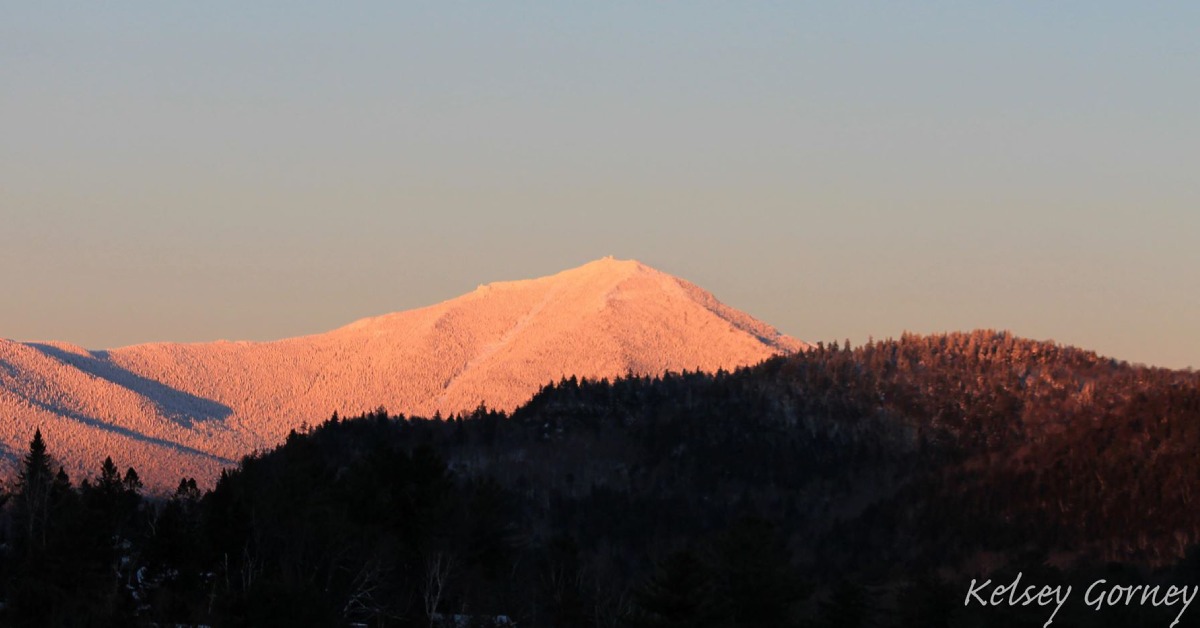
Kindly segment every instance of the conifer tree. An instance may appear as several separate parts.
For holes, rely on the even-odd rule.
[[[59,502],[72,492],[72,488],[69,476],[65,471],[64,467],[60,466],[58,471],[54,478],[51,488],[51,503],[54,504]]]
[[[127,493],[138,493],[143,488],[143,484],[140,479],[136,471],[133,467],[129,467],[126,472],[122,483]]]
[[[194,478],[181,478],[179,485],[175,493],[174,498],[194,502],[198,501],[200,497],[200,492]]]
[[[39,428],[31,441],[29,451],[23,460],[23,465],[18,477],[18,486],[16,497],[17,518],[21,523],[22,539],[29,552],[45,547],[46,539],[46,531],[49,523],[50,497],[54,480],[51,470],[52,461]]]
[[[113,495],[122,491],[123,487],[119,472],[111,457],[106,457],[102,465],[101,474],[96,487],[105,495]]]

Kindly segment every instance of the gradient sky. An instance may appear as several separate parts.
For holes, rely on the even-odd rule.
[[[159,340],[268,339],[327,330],[361,317],[435,303],[491,281],[544,275],[606,255],[630,257],[696,282],[723,301],[810,341],[990,327],[1082,346],[1119,358],[1173,367],[1200,366],[1200,3],[1085,2],[927,3],[794,2],[401,3],[5,3],[0,17],[0,338],[65,340],[96,348]]]

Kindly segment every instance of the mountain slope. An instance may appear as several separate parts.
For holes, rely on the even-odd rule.
[[[11,461],[23,451],[35,426],[40,426],[73,475],[90,471],[109,453],[119,464],[136,466],[154,487],[167,487],[184,474],[210,479],[223,464],[253,450],[275,445],[293,428],[325,419],[334,411],[356,413],[382,405],[394,412],[428,415],[462,412],[482,404],[510,411],[547,383],[571,376],[595,378],[690,369],[714,370],[755,363],[771,355],[799,351],[807,346],[716,300],[697,286],[638,263],[606,258],[544,278],[488,284],[466,295],[428,307],[361,320],[328,333],[270,342],[159,343],[92,352],[65,344],[0,342],[0,446]]]

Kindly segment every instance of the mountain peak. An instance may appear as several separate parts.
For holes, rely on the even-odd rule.
[[[510,280],[500,281],[480,285],[476,291],[485,291],[498,288],[527,286],[533,283],[544,282],[542,283],[559,282],[564,283],[586,281],[620,280],[639,273],[665,274],[635,260],[621,260],[608,256],[575,267],[566,269],[553,274],[531,279]]]
[[[574,270],[589,270],[598,272],[621,273],[628,273],[640,271],[651,271],[660,272],[634,259],[618,259],[612,256],[606,256],[581,265]]]

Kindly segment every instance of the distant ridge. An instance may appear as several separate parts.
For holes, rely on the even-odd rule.
[[[723,303],[693,284],[634,261],[605,258],[551,276],[483,285],[471,293],[431,306],[364,319],[326,333],[269,342],[155,343],[94,352],[63,343],[23,343],[0,339],[0,453],[11,462],[22,454],[36,426],[41,428],[55,454],[73,477],[92,474],[106,454],[124,466],[135,466],[153,488],[171,488],[184,474],[210,481],[220,469],[250,451],[275,446],[294,428],[324,420],[334,411],[354,415],[382,405],[393,412],[427,415],[466,412],[482,403],[505,411],[517,407],[546,383],[570,376],[594,378],[697,369],[711,371],[756,363],[770,356],[805,349],[807,345]]]

